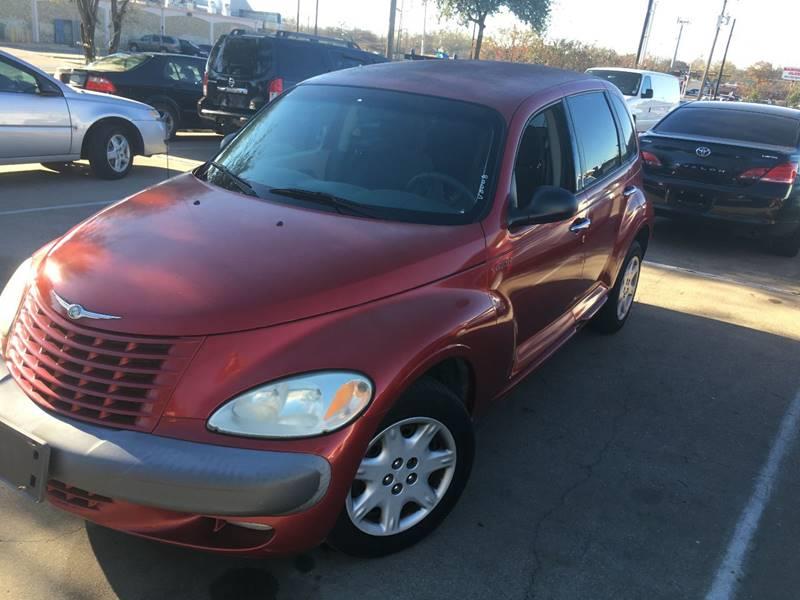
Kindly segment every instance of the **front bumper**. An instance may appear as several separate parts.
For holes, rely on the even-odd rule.
[[[249,517],[293,514],[310,508],[324,496],[329,486],[331,471],[328,461],[319,456],[301,453],[249,450],[194,443],[137,432],[110,429],[61,418],[46,412],[29,399],[11,377],[0,358],[0,419],[15,429],[45,442],[50,448],[49,477],[92,492],[134,504],[178,512],[204,515]]]
[[[141,136],[143,145],[142,152],[143,156],[148,156],[165,153],[167,149],[166,143],[167,133],[163,122],[159,120],[147,120],[145,121],[136,121],[135,124],[139,131]]]

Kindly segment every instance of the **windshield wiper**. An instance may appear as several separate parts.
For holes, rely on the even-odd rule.
[[[274,194],[302,200],[306,200],[333,207],[340,214],[348,214],[378,219],[382,217],[371,211],[359,204],[338,196],[325,192],[302,189],[303,188],[271,188],[269,192]]]
[[[226,167],[214,161],[208,161],[208,165],[213,167],[220,171],[225,175],[244,193],[248,195],[257,197],[259,196],[251,184],[239,176],[235,174]]]

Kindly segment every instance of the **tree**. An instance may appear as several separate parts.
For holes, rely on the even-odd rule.
[[[122,23],[127,12],[130,0],[110,0],[110,5],[112,29],[112,35],[108,47],[108,54],[116,53],[119,49],[122,27]]]
[[[81,20],[81,45],[86,63],[92,62],[96,56],[95,39],[95,31],[97,23],[97,15],[99,0],[75,0]]]
[[[786,98],[786,102],[787,106],[792,107],[796,107],[800,108],[800,85],[794,83],[791,90]]]
[[[487,18],[505,8],[538,33],[545,31],[550,10],[550,0],[437,0],[438,8],[443,16],[459,18],[466,26],[473,22],[477,28],[477,35],[473,55],[474,59],[479,60]]]

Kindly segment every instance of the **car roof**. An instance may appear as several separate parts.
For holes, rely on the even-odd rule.
[[[778,116],[800,120],[800,110],[786,107],[756,103],[742,102],[697,101],[685,104],[682,109],[701,108],[710,108],[724,110],[746,112],[753,112]]]
[[[609,71],[615,71],[633,73],[645,75],[666,76],[678,79],[675,76],[668,73],[646,70],[630,68],[620,67],[607,67],[603,66],[601,67],[592,67],[586,71],[589,72],[596,70]]]
[[[522,102],[547,89],[575,82],[584,82],[584,89],[609,89],[610,84],[601,79],[580,73],[531,64],[487,61],[457,60],[439,60],[388,62],[331,72],[307,80],[304,84],[338,85],[384,89],[443,97],[485,105],[495,109],[509,118]]]

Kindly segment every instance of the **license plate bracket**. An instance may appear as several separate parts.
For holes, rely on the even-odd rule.
[[[21,431],[0,418],[0,479],[22,492],[37,502],[43,502],[46,492],[50,458],[50,446],[45,442]]]

